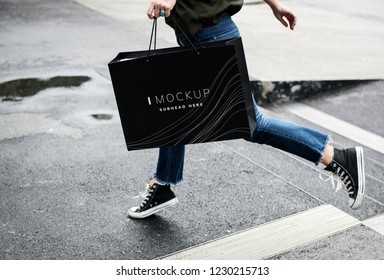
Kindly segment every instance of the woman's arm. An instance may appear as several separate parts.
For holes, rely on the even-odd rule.
[[[292,31],[295,26],[297,21],[296,16],[293,11],[284,6],[277,0],[264,0],[264,2],[268,4],[271,8],[275,16],[285,27],[289,26]],[[149,8],[147,12],[148,17],[151,19],[160,17],[160,11],[163,10],[165,11],[165,16],[168,17],[171,11],[175,5],[177,0],[151,0]]]
[[[268,4],[271,8],[275,16],[285,27],[289,26],[291,30],[294,30],[297,20],[296,16],[293,11],[284,6],[277,0],[264,0],[264,2]]]

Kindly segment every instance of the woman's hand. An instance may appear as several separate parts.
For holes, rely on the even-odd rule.
[[[177,0],[152,0],[150,4],[149,8],[147,12],[149,19],[152,19],[160,17],[160,11],[165,11],[165,17],[171,16],[170,15],[171,11],[175,5]]]
[[[297,18],[294,12],[288,8],[280,4],[278,0],[264,0],[271,8],[275,16],[285,27],[289,26],[291,30],[294,30],[295,25],[296,27]]]

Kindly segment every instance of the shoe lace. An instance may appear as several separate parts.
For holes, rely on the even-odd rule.
[[[146,185],[146,186],[145,190],[141,192],[136,196],[132,197],[135,199],[141,197],[145,198],[144,199],[143,202],[142,202],[140,207],[144,206],[151,197],[154,191],[154,185],[153,181],[150,180]]]
[[[349,193],[353,192],[353,189],[351,185],[351,180],[350,180],[348,175],[344,176],[347,173],[339,167],[338,167],[335,172],[330,175],[326,178],[324,178],[322,173],[319,173],[319,177],[322,181],[326,182],[330,180],[331,180],[332,184],[332,188],[336,190],[334,191],[337,192],[344,186],[346,187]],[[335,181],[337,182],[336,187],[335,185]]]
[[[145,190],[141,192],[136,196],[132,197],[135,199],[140,197],[144,197],[145,198],[150,194],[152,194],[156,181],[152,178],[150,178],[146,184],[146,186]]]

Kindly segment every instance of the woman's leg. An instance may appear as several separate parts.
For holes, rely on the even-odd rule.
[[[156,172],[155,171],[154,177],[157,182],[163,185],[167,184],[171,184],[175,185],[181,182],[183,178],[183,173],[185,150],[185,145],[179,145],[174,147],[161,147],[159,150],[159,154]]]
[[[259,110],[254,100],[254,105],[257,123],[257,126],[251,138],[246,140],[256,143],[266,144],[287,152],[297,155],[310,161],[316,164],[316,165],[322,161],[325,151],[329,152],[329,148],[326,149],[331,139],[329,135],[323,133],[313,129],[280,119],[268,117],[264,116]]]
[[[336,190],[339,190],[342,186],[346,187],[350,198],[349,202],[351,209],[359,209],[365,192],[365,177],[363,151],[361,147],[340,150],[334,148],[330,145],[331,137],[323,133],[294,123],[279,119],[266,117],[259,111],[254,101],[257,123],[257,127],[249,141],[261,144],[266,144],[287,152],[294,154],[311,161],[316,164],[322,163],[327,167],[324,169],[333,173],[329,178],[334,186],[333,180],[337,180],[337,185]]]

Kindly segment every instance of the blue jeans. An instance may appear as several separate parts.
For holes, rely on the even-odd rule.
[[[310,161],[317,165],[320,161],[322,157],[327,144],[330,140],[330,136],[318,131],[286,121],[280,119],[267,117],[261,114],[257,107],[254,99],[253,99],[257,123],[257,126],[251,138],[244,139],[253,143],[266,144],[287,152],[294,154]],[[183,172],[185,152],[185,145],[180,145],[173,147],[163,147],[159,149],[159,155],[157,167],[154,177],[162,184],[176,184],[182,181],[183,177]],[[236,38],[240,37],[239,30],[229,15],[224,15],[222,21],[217,25],[205,28],[194,36],[199,42],[203,43]],[[189,41],[181,34],[176,33],[177,41],[180,46],[188,45]],[[194,42],[195,38],[190,40]]]

